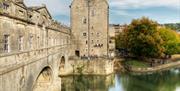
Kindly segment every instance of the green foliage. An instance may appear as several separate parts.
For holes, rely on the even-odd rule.
[[[129,60],[124,63],[133,67],[148,67],[150,66],[146,63],[138,60]]]
[[[126,41],[127,37],[127,33],[122,32],[124,33],[119,33],[119,34],[116,38],[116,42],[115,40],[116,44],[116,49],[126,48],[127,46],[127,39]]]
[[[131,54],[132,54],[137,57],[154,58],[159,58],[163,56],[164,54],[171,55],[177,53],[180,53],[180,37],[176,32],[171,30],[167,28],[159,28],[158,23],[145,17],[143,17],[139,19],[134,19],[131,23],[126,29],[125,27],[125,32],[119,34],[116,39],[116,48],[125,48],[129,50]],[[178,51],[179,49],[179,52]]]
[[[83,74],[83,70],[85,66],[86,65],[78,65],[76,69],[77,69],[77,71],[81,76]]]
[[[179,45],[180,41],[179,35],[174,31],[171,30],[167,28],[159,28],[158,30],[160,34],[161,37],[164,41],[163,45],[165,49],[165,52],[163,53],[170,55],[178,53],[178,51],[180,47]]]
[[[128,40],[127,35],[128,37],[127,33],[128,29],[128,25],[127,27],[126,25],[124,29],[122,33],[121,31],[118,35],[117,37],[116,35],[115,41],[116,45],[116,49],[127,48]]]
[[[161,37],[160,37],[158,32],[157,30],[157,26],[158,26],[157,22],[147,19],[149,18],[143,17],[141,19],[137,19],[133,20],[131,24],[129,25],[128,30],[129,30],[128,33],[128,47],[132,53],[136,56],[141,57],[160,57],[162,54],[164,49],[161,47],[163,43],[163,41]]]

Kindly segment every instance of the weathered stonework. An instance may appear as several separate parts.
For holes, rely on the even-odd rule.
[[[71,28],[74,30],[71,35],[70,28],[57,22],[53,20],[50,14],[45,5],[41,6],[33,7],[28,7],[24,4],[23,0],[7,0],[0,3],[4,7],[0,7],[2,10],[0,13],[0,91],[54,91],[53,89],[56,84],[55,82],[60,80],[58,77],[59,74],[76,74],[77,72],[73,72],[73,65],[77,66],[82,64],[83,65],[89,63],[83,70],[83,73],[88,74],[98,74],[105,75],[113,72],[113,62],[106,59],[95,59],[95,61],[91,61],[77,60],[73,59],[70,61],[68,61],[70,57],[74,55],[76,50],[80,51],[80,56],[108,56],[109,47],[108,16],[108,5],[106,0],[90,0],[89,4],[89,8],[86,7],[86,2],[78,0],[73,1],[71,8]],[[87,45],[85,44],[87,39],[88,51],[86,51]],[[87,33],[85,34],[89,36],[84,36],[83,33]],[[80,12],[82,13],[77,13],[77,11]],[[86,11],[89,9],[89,12]]]
[[[109,27],[110,31],[114,31],[115,35],[115,36],[120,35],[118,34],[124,32],[124,29],[127,25],[114,24],[110,24]]]
[[[98,59],[94,59],[90,61],[85,59],[84,60],[80,59],[73,60],[69,59],[68,63],[69,63],[67,71],[65,73],[61,72],[60,75],[61,76],[77,75],[108,75],[113,73],[114,71],[113,67],[114,65],[114,60],[108,59],[100,58]]]
[[[59,23],[54,21],[45,6],[35,7],[26,7],[23,2],[23,0],[15,0],[13,1],[9,0],[1,3],[2,7],[2,11],[0,13],[0,91],[36,91],[39,89],[44,89],[49,90],[53,84],[54,80],[58,79],[59,70],[62,60],[64,63],[64,69],[67,69],[66,66],[68,58],[70,54],[70,36],[71,38],[70,28],[67,27]],[[41,84],[44,80],[46,84]],[[41,88],[40,85],[46,88]],[[50,80],[46,80],[47,77]]]
[[[75,46],[76,52],[76,56],[84,57],[97,56],[107,56],[108,54],[108,50],[109,46],[108,39],[108,34],[109,16],[109,8],[108,4],[106,0],[73,0],[73,1],[70,7],[71,9],[71,22],[72,34],[74,35],[74,39],[76,47]]]
[[[114,25],[109,25],[109,56],[113,58],[115,55],[115,37],[116,37],[115,33],[116,29],[115,29]]]

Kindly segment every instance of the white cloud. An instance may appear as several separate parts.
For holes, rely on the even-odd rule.
[[[113,19],[118,17],[115,16],[122,16],[132,18],[136,17],[138,15],[133,14],[126,9],[144,9],[154,7],[166,7],[175,9],[180,11],[180,0],[109,0],[110,10],[110,19],[113,18]],[[70,21],[70,19],[65,19],[68,17],[70,17],[70,12],[69,5],[71,4],[72,0],[25,0],[25,4],[28,6],[40,6],[42,4],[46,4],[47,7],[53,17],[56,17],[56,19],[61,22],[69,25]],[[149,16],[153,16],[154,15],[146,14],[143,13],[143,15]],[[62,18],[57,17],[58,16],[66,16],[66,18],[60,17]],[[117,19],[114,20],[118,21]]]
[[[110,0],[110,7],[114,7],[124,9],[135,9],[140,8],[155,7],[163,7],[176,8],[180,8],[180,0]]]

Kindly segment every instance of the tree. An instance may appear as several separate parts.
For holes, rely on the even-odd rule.
[[[178,53],[180,53],[180,35],[179,35],[174,31],[169,28],[158,26],[158,23],[145,17],[143,17],[139,19],[134,19],[131,23],[126,29],[125,27],[125,32],[119,34],[116,39],[116,48],[125,48],[129,50],[130,52],[130,54],[132,54],[138,58],[160,58],[165,56],[163,55],[172,55]]]
[[[126,29],[125,27],[125,32],[124,32],[118,36],[116,40],[117,46],[117,48],[127,48],[130,52],[132,54],[137,57],[156,57],[161,57],[163,55],[164,49],[163,44],[163,40],[160,36],[158,31],[157,30],[158,23],[155,21],[153,21],[145,17],[140,18],[142,19],[134,19],[131,23]],[[122,35],[125,35],[125,37],[122,37]]]
[[[157,29],[158,23],[149,19],[145,17],[140,18],[142,19],[134,19],[128,27],[128,48],[129,48],[131,53],[138,57],[161,57],[162,53],[163,55],[164,50],[163,46],[162,48],[163,42],[163,41],[161,37],[160,37],[158,32]]]
[[[180,45],[180,38],[178,34],[174,31],[168,28],[164,28],[163,26],[163,28],[159,28],[158,31],[159,32],[161,37],[164,41],[163,46],[165,48],[165,52],[163,52],[167,55],[170,55],[178,53],[178,51],[180,47],[179,43]]]
[[[127,31],[127,26],[123,26],[126,28],[124,28],[122,33],[121,31],[118,35],[117,37],[116,35],[115,41],[116,39],[115,43],[116,41],[116,49],[126,49],[127,47],[127,42],[128,44],[127,39],[128,41],[127,37],[127,33],[128,29]]]

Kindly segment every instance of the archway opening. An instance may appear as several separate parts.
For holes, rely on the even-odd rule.
[[[50,86],[52,82],[52,71],[49,67],[45,67],[39,74],[39,75],[36,80],[36,82],[34,86],[33,91],[43,91],[47,90]]]
[[[61,58],[59,70],[60,72],[64,72],[65,68],[65,57],[64,56]]]

